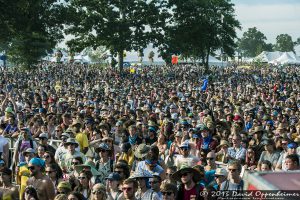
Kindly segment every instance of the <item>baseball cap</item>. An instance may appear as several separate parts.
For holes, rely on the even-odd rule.
[[[114,173],[110,173],[108,177],[107,177],[104,179],[111,180],[120,181],[121,179],[121,175],[120,177],[119,173],[113,172]]]
[[[44,132],[40,134],[39,137],[40,138],[44,138],[48,139],[48,134]]]
[[[297,143],[293,142],[291,144],[290,142],[287,146],[287,148],[293,149],[291,148],[297,148],[298,147]]]

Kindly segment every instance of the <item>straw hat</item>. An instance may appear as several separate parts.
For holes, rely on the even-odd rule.
[[[228,141],[226,140],[221,140],[220,145],[217,146],[217,148],[220,148],[225,145],[229,147],[230,145]]]
[[[140,158],[140,159],[145,157],[149,151],[150,150],[150,146],[145,144],[140,144],[137,148],[134,153],[135,157]]]
[[[224,168],[217,168],[215,174],[213,175],[218,176],[227,176],[228,173],[227,172]]]
[[[258,132],[263,132],[266,130],[261,126],[258,126],[254,127],[254,129],[249,133],[254,134]]]
[[[153,176],[149,171],[141,169],[142,170],[135,171],[129,178],[133,179],[140,178],[153,178]]]

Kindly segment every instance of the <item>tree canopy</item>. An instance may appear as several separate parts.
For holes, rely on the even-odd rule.
[[[22,64],[28,67],[37,62],[41,57],[46,55],[48,51],[54,48],[57,42],[63,40],[63,21],[64,5],[57,0],[28,0],[30,1],[18,0],[10,1],[0,0],[1,4],[0,31],[0,36],[1,49],[6,51],[7,55],[11,58],[12,61],[18,64]]]
[[[81,50],[88,46],[91,46],[95,48],[99,46],[104,46],[119,57],[119,63],[120,71],[122,71],[123,63],[123,52],[133,50],[137,51],[146,47],[149,43],[154,41],[162,31],[161,27],[163,27],[164,21],[160,12],[161,4],[159,0],[143,1],[145,0],[91,0],[87,1],[83,0],[70,0],[68,5],[69,15],[69,19],[66,33],[74,35],[76,37],[67,43],[72,49]]]
[[[293,51],[294,53],[294,45],[295,45],[293,41],[292,42],[292,37],[290,35],[286,34],[281,34],[277,36],[276,39],[275,49],[279,51],[286,52],[288,52]]]
[[[238,45],[240,50],[243,51],[244,56],[254,57],[259,54],[263,51],[272,51],[272,44],[267,44],[266,41],[267,39],[265,35],[255,27],[251,28],[250,28],[245,32],[243,33],[243,37],[238,41]]]

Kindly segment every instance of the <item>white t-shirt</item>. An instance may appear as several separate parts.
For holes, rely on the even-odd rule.
[[[7,144],[8,144],[8,140],[1,135],[0,136],[0,150],[1,154],[3,151],[3,147]]]

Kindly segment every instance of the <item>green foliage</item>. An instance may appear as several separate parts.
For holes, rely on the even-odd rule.
[[[293,52],[295,51],[294,48],[294,42],[292,41],[292,37],[290,35],[286,34],[281,34],[276,37],[276,44],[275,46],[276,50],[284,52],[288,52],[293,51]]]
[[[159,13],[160,5],[160,0],[153,0],[149,1],[139,0],[70,0],[68,5],[69,11],[69,19],[66,33],[74,35],[75,38],[66,43],[74,50],[79,51],[88,46],[96,47],[100,46],[104,46],[113,52],[118,54],[120,72],[122,72],[123,62],[123,51],[137,50],[145,48],[149,43],[154,41],[161,32],[160,28],[164,21],[165,20],[161,20]]]
[[[12,1],[0,0],[1,5],[0,30],[0,41],[2,49],[6,51],[9,57],[10,61],[19,64],[25,65],[25,67],[29,68],[43,56],[54,47],[57,42],[63,39],[62,27],[64,16],[64,6],[56,0],[16,0]]]
[[[240,39],[238,43],[239,49],[243,51],[244,52],[244,56],[253,57],[254,57],[259,54],[263,51],[272,51],[272,44],[267,44],[265,41],[267,40],[266,36],[255,27],[251,28],[250,28],[245,32],[243,33],[243,37]]]
[[[235,43],[234,40],[236,37],[236,28],[240,28],[240,23],[235,18],[233,4],[226,0],[188,0],[184,1],[178,0],[169,0],[169,7],[172,11],[172,15],[170,18],[170,23],[165,30],[165,43],[160,48],[160,55],[164,58],[166,62],[171,60],[171,54],[180,54],[184,57],[191,57],[195,59],[201,58],[208,69],[208,55],[218,49],[223,49],[223,52],[230,56],[234,54]]]

